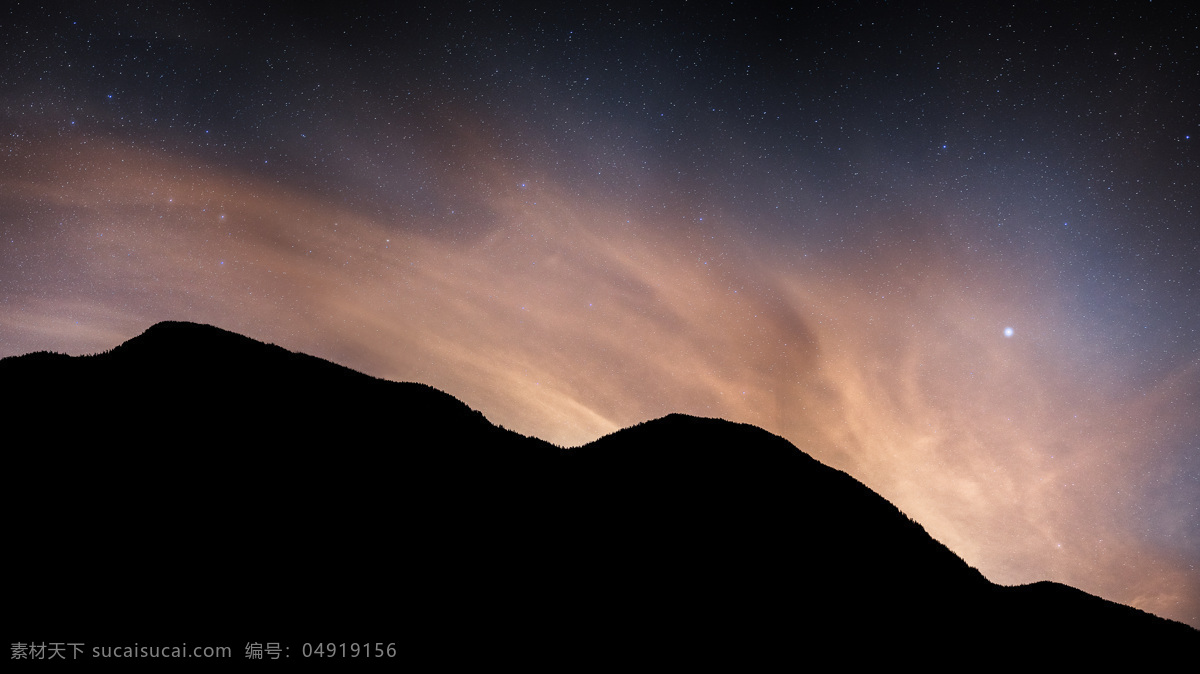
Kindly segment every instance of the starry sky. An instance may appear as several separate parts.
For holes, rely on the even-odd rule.
[[[0,357],[45,349],[80,355],[110,348],[163,319],[205,322],[393,380],[423,382],[448,391],[506,428],[573,446],[674,411],[761,425],[881,493],[991,580],[1008,585],[1050,579],[1200,627],[1200,10],[1168,2],[1056,3],[985,9],[971,3],[617,4],[566,9],[558,4],[438,1],[310,10],[297,3],[7,3],[0,18]]]

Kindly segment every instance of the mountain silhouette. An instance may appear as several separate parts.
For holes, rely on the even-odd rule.
[[[588,665],[766,663],[836,657],[847,663],[922,662],[942,669],[960,660],[1057,663],[1167,662],[1200,646],[1200,631],[1054,583],[1007,587],[994,585],[875,492],[762,428],[675,414],[613,433],[581,447],[566,449],[498,427],[448,394],[420,384],[389,382],[213,327],[174,322],[161,324],[103,354],[77,357],[41,352],[0,360],[8,433],[6,501],[11,529],[9,606],[16,623],[10,641],[41,639],[112,641],[384,641],[445,666],[506,662],[555,669]]]

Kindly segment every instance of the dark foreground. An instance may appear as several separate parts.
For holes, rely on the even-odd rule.
[[[8,642],[85,644],[88,657],[98,645],[229,644],[234,665],[272,667],[245,659],[247,646],[278,643],[291,665],[340,667],[365,664],[364,643],[381,665],[444,669],[488,664],[566,670],[597,666],[661,666],[911,662],[948,670],[994,663],[1166,665],[1200,650],[1199,631],[1051,582],[1011,588],[993,585],[880,496],[760,428],[672,414],[567,451],[496,427],[454,398],[424,385],[387,382],[210,327],[166,322],[104,354],[86,357],[36,354],[0,361],[7,421],[5,505],[9,516]]]

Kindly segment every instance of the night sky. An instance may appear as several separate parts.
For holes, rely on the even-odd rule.
[[[1030,9],[858,2],[818,8],[737,3],[586,7],[438,2],[342,13],[302,11],[295,3],[114,7],[115,3],[7,3],[0,21],[0,357],[45,349],[80,355],[106,350],[164,319],[209,323],[389,379],[424,382],[452,394],[503,426],[565,445],[578,445],[637,422],[677,412],[759,424],[879,492],[993,581],[1010,584],[1050,579],[1200,627],[1200,11],[1177,3],[1042,3]]]

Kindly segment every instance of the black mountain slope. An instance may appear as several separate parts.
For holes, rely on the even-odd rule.
[[[1200,646],[1199,631],[1050,582],[1008,589],[990,583],[880,496],[765,430],[724,421],[673,415],[614,433],[580,448],[563,449],[495,427],[455,398],[423,385],[388,382],[208,326],[164,322],[106,353],[77,358],[41,353],[0,360],[5,419],[6,511],[18,536],[8,548],[10,614],[19,617],[10,641],[56,639],[270,642],[382,640],[449,666],[487,662],[563,667],[599,663],[739,663],[832,654],[849,661],[879,662],[897,657],[950,666],[956,657],[1070,662],[1158,661]]]

